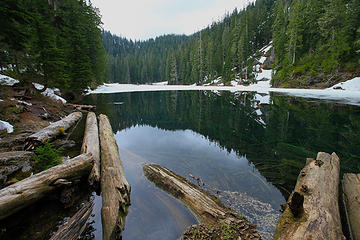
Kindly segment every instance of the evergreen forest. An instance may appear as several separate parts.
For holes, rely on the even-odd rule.
[[[272,41],[271,66],[274,70],[273,86],[281,86],[304,87],[318,82],[325,81],[337,76],[349,77],[359,72],[360,58],[360,0],[257,0],[240,11],[236,9],[231,13],[226,14],[221,21],[215,22],[204,29],[190,36],[167,35],[145,41],[133,41],[113,35],[107,31],[102,32],[103,41],[108,61],[106,76],[107,82],[134,83],[143,83],[167,81],[171,84],[200,84],[208,82],[221,76],[225,83],[235,78],[253,78],[254,57],[259,56],[258,50]]]
[[[101,18],[99,12],[88,1],[80,0],[9,0],[2,0],[0,6],[0,69],[9,75],[28,82],[33,81],[40,82],[48,86],[74,91],[83,90],[89,86],[101,84],[104,80],[105,60],[105,54],[101,38]]]

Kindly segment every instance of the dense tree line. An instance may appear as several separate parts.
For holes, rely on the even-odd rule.
[[[273,40],[275,62],[273,66],[275,70],[274,85],[295,86],[289,82],[307,81],[300,76],[310,77],[315,76],[322,81],[326,81],[334,75],[340,72],[354,72],[359,71],[360,41],[360,0],[257,0],[240,11],[235,9],[231,14],[225,15],[223,19],[188,37],[170,35],[139,42],[134,42],[112,35],[108,32],[103,32],[103,40],[108,56],[107,80],[111,82],[132,83],[157,82],[166,80],[173,84],[179,83],[183,84],[202,83],[222,76],[224,83],[236,78],[251,78],[254,62],[254,56],[258,55],[258,50]]]
[[[102,83],[104,77],[105,63],[105,53],[102,45],[100,24],[101,18],[97,10],[88,2],[84,0],[2,0],[0,6],[0,68],[9,74],[24,80],[41,82],[48,86],[58,87],[62,89],[74,91],[84,89],[91,85]]]
[[[215,22],[206,28],[188,37],[184,36],[168,35],[145,41],[135,42],[112,35],[108,32],[103,32],[103,41],[108,57],[107,79],[109,82],[134,83],[156,82],[168,80],[171,84],[180,83],[185,84],[202,82],[222,75],[225,81],[229,81],[234,78],[237,72],[252,63],[248,58],[271,40],[271,28],[273,21],[273,12],[274,0],[258,0],[241,11],[235,10],[230,14],[225,15],[222,21]]]
[[[274,67],[278,70],[275,79],[275,85],[297,78],[304,76],[319,76],[324,75],[326,79],[338,72],[349,72],[359,71],[360,57],[359,53],[360,23],[360,1],[355,0],[278,0],[276,4],[275,19],[273,26],[273,34],[276,62]]]

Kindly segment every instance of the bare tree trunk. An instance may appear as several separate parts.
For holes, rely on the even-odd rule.
[[[87,226],[87,222],[92,212],[94,203],[93,204],[93,200],[92,200],[86,204],[68,221],[61,226],[58,230],[50,239],[51,240],[77,240],[78,238],[83,232]]]
[[[119,152],[110,123],[106,115],[99,115],[99,127],[101,151],[101,179],[102,201],[102,208],[101,213],[102,217],[103,237],[104,240],[115,239],[120,239],[122,230],[123,230],[125,224],[124,217],[127,213],[126,207],[130,204],[130,186],[126,180],[122,163],[120,159]]]
[[[242,229],[237,231],[236,235],[240,237],[239,239],[261,239],[261,238],[257,231],[255,226],[251,224],[244,218],[239,216],[232,210],[222,205],[218,199],[201,189],[197,186],[187,181],[186,179],[159,165],[152,164],[150,165],[144,165],[143,169],[145,176],[159,187],[172,195],[181,201],[192,210],[192,211],[197,217],[201,224],[209,226],[216,226],[221,227],[233,225],[243,225]],[[187,235],[193,226],[188,229]]]
[[[64,118],[56,122],[51,124],[47,127],[43,129],[36,133],[29,136],[26,141],[25,148],[27,150],[33,150],[35,147],[45,143],[45,142],[53,140],[53,139],[62,134],[64,134],[66,130],[73,126],[76,122],[80,120],[82,116],[82,112],[75,112],[70,114]]]
[[[360,240],[360,174],[353,174],[347,173],[349,174],[344,174],[342,185],[343,185],[343,198],[347,216],[348,223],[351,236],[351,239],[356,240]]]
[[[89,176],[89,183],[97,188],[100,182],[100,151],[99,136],[98,125],[96,115],[94,112],[89,112],[87,116],[86,123],[85,131],[84,135],[83,144],[81,149],[81,153],[91,153],[94,159],[94,162],[93,167]]]
[[[93,158],[91,154],[82,154],[61,164],[39,173],[0,190],[0,220],[5,218],[40,199],[53,190],[65,185],[71,185],[73,180],[77,180],[88,174],[92,168]]]
[[[307,163],[300,173],[294,192],[289,198],[288,204],[279,222],[273,239],[289,240],[287,239],[296,240],[310,239],[325,240],[339,240],[344,239],[342,231],[338,203],[338,193],[339,177],[340,161],[338,157],[335,153],[331,155],[323,152],[319,152],[316,160],[312,159],[307,159]]]

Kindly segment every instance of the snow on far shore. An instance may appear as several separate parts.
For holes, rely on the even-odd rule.
[[[151,84],[153,85],[168,85],[168,81],[163,81],[165,82],[157,82]]]
[[[20,82],[19,81],[19,80],[14,79],[8,76],[0,74],[0,85],[3,85],[12,86]]]
[[[0,120],[0,130],[6,130],[7,132],[8,133],[12,133],[14,131],[13,126],[9,123],[5,121]]]
[[[56,101],[60,101],[64,104],[66,104],[67,101],[63,98],[59,96],[54,93],[54,90],[58,90],[56,89],[45,88],[47,89],[45,91],[41,93],[42,95],[47,96],[52,99]]]
[[[360,91],[360,77],[355,77],[357,78],[354,78],[345,82],[342,82],[335,85],[330,88],[327,89],[330,89],[345,90]]]
[[[270,88],[270,81],[260,81],[256,84],[245,86],[241,85],[231,86],[207,86],[185,85],[145,85],[123,84],[114,83],[112,84],[105,84],[92,91],[88,92],[88,94],[102,94],[111,93],[132,92],[155,91],[183,91],[190,90],[229,91],[233,92],[240,91],[247,91],[256,92],[262,94],[268,94],[271,92],[292,96],[306,98],[311,98],[336,101],[339,103],[360,106],[360,90],[352,84],[359,81],[359,77],[343,83],[346,86],[350,86],[345,90],[336,90],[332,88],[328,89],[300,89],[278,88]],[[350,81],[351,85],[346,83]]]

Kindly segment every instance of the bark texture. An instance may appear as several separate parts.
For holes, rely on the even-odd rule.
[[[278,224],[274,237],[274,239],[289,240],[305,240],[309,239],[326,240],[337,240],[344,239],[342,231],[339,211],[338,200],[340,160],[335,153],[331,155],[323,152],[319,152],[316,160],[312,159],[307,159],[307,163],[300,173],[294,191],[300,200],[299,195],[304,196],[302,213],[295,217],[290,206],[294,193],[289,198],[288,203]],[[295,207],[296,211],[294,211],[299,213],[299,207]],[[301,203],[301,200],[296,202]]]
[[[87,225],[88,219],[92,212],[94,203],[90,201],[81,208],[74,216],[61,226],[57,232],[49,239],[52,240],[77,240],[80,235],[82,234],[85,229]]]
[[[353,240],[360,240],[360,174],[353,174],[349,173],[344,175],[342,184],[343,188],[343,198],[347,216],[350,233]]]
[[[125,178],[124,169],[120,158],[118,149],[110,123],[106,115],[99,115],[99,128],[101,151],[101,180],[102,202],[102,208],[101,213],[102,217],[103,237],[104,240],[115,239],[121,239],[121,233],[125,225],[124,217],[127,213],[127,206],[130,205],[130,186]]]
[[[79,179],[84,176],[88,175],[92,167],[93,159],[92,154],[82,154],[61,164],[39,173],[0,190],[0,220],[5,218],[25,207],[35,202],[43,197],[48,193],[63,186],[68,186],[72,182]]]
[[[94,159],[94,163],[93,167],[89,176],[89,181],[90,185],[92,185],[96,187],[99,185],[100,181],[100,148],[99,137],[98,124],[96,116],[94,112],[89,112],[87,116],[84,137],[82,146],[81,151],[81,153],[91,153]]]
[[[60,135],[65,134],[65,131],[69,129],[70,127],[74,126],[76,122],[80,120],[82,116],[82,112],[75,112],[70,114],[64,118],[56,122],[51,124],[47,127],[34,134],[30,135],[27,139],[25,145],[25,149],[28,150],[32,150],[36,147],[48,141],[50,141]]]
[[[31,158],[34,154],[33,152],[21,151],[14,151],[12,152],[6,152],[0,153],[0,187],[4,187],[3,186],[6,182],[7,181],[9,176],[19,171],[20,170],[23,172],[27,172],[31,170],[30,160]]]

